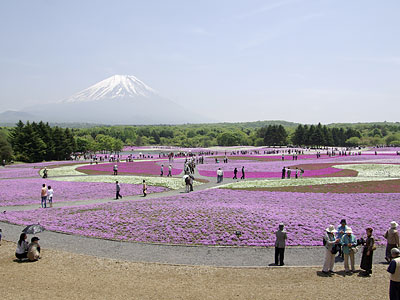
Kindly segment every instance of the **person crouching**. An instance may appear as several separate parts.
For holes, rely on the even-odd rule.
[[[37,237],[32,237],[31,242],[29,245],[27,257],[28,257],[29,261],[37,261],[39,258],[40,260],[40,246],[38,242],[40,239]]]

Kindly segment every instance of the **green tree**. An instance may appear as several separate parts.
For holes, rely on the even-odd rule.
[[[13,156],[13,152],[12,147],[8,140],[7,139],[6,135],[2,132],[0,132],[0,159],[1,163],[4,159],[7,162],[11,161]]]

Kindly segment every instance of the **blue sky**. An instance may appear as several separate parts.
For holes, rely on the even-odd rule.
[[[205,1],[43,1],[1,1],[0,6],[0,111],[18,109],[38,103],[61,100],[103,79],[115,74],[135,75],[164,96],[176,102],[219,121],[246,121],[276,119],[309,123],[318,122],[399,121],[400,101],[400,17],[400,1],[341,0]]]

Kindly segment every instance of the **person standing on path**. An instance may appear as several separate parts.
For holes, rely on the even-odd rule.
[[[337,237],[341,242],[341,240],[347,229],[347,224],[346,219],[342,219],[340,223],[340,226],[338,226],[337,231]],[[339,255],[342,259],[344,257],[343,254],[341,244],[339,243]]]
[[[275,234],[276,235],[275,250],[275,265],[278,265],[278,261],[279,262],[279,266],[283,266],[284,264],[284,255],[286,242],[287,238],[287,234],[285,230],[284,229],[284,225],[285,224],[281,223],[278,230]]]
[[[113,175],[118,175],[118,166],[116,163],[113,168]]]
[[[41,206],[42,208],[46,208],[47,194],[48,196],[47,192],[48,192],[47,188],[45,184],[42,185],[41,194]]]
[[[48,186],[48,200],[50,208],[54,207],[53,206],[53,196],[54,192],[51,186]]]
[[[287,173],[287,179],[290,179],[291,175],[291,170],[289,166],[286,173]]]
[[[332,251],[335,246],[341,241],[335,237],[335,233],[337,232],[333,224],[328,226],[330,227],[326,228],[326,232],[324,238],[326,251],[325,252],[325,259],[322,271],[325,274],[333,273],[333,271],[335,260],[335,256],[336,252]]]
[[[390,224],[390,229],[388,229],[384,235],[385,239],[387,240],[386,253],[385,258],[387,262],[390,262],[392,258],[391,257],[391,249],[400,247],[399,246],[399,234],[397,229],[398,225],[395,221],[392,221]]]
[[[172,177],[172,168],[171,163],[168,167],[168,172],[167,177]]]
[[[43,178],[48,178],[48,171],[46,167],[45,167],[43,171]]]
[[[237,179],[237,175],[238,171],[236,167],[234,169],[234,174],[233,179]]]
[[[193,188],[194,177],[193,175],[189,175],[189,188],[190,192],[194,191]]]
[[[161,166],[160,175],[162,178],[164,171],[164,165],[163,164]]]
[[[286,173],[286,169],[287,168],[283,167],[282,172],[282,177],[280,178],[285,179]]]
[[[389,265],[388,269],[386,270],[391,274],[390,277],[390,285],[389,294],[390,300],[399,300],[400,298],[400,250],[397,248],[392,248],[391,251],[391,257],[393,258]]]
[[[118,200],[120,197],[122,200],[122,195],[120,193],[121,188],[119,183],[120,182],[116,181],[116,196],[115,200]]]
[[[357,242],[356,238],[353,234],[352,228],[348,227],[347,228],[341,240],[342,248],[342,250],[344,254],[344,262],[345,272],[348,273],[350,272],[349,265],[349,259],[350,257],[351,267],[351,271],[355,273],[355,266],[354,261],[355,263],[354,255],[355,257],[355,252],[353,249],[357,246]]]
[[[142,189],[143,193],[143,197],[146,197],[147,195],[147,185],[145,180],[143,180]]]
[[[373,235],[372,237],[373,229],[371,228],[367,228],[366,231],[367,237],[363,250],[360,268],[365,271],[365,276],[370,276],[372,273],[373,253],[373,252],[376,248],[375,247],[375,243]]]
[[[245,168],[243,165],[241,170],[242,174],[241,179],[243,179],[244,181],[245,177]]]
[[[217,183],[221,183],[223,180],[223,172],[221,168],[218,168],[217,173]]]

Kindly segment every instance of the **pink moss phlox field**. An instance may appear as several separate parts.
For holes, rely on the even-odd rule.
[[[81,163],[85,163],[86,161],[79,160],[77,161],[72,160],[69,160],[65,161],[51,161],[45,162],[31,163],[27,163],[17,164],[7,165],[6,169],[7,168],[34,168],[39,169],[50,166],[61,166],[67,164]]]
[[[6,206],[32,204],[38,203],[40,206],[40,193],[43,182],[44,184],[52,186],[54,193],[54,201],[58,202],[65,201],[75,201],[95,199],[111,198],[115,197],[115,183],[101,183],[79,182],[66,182],[37,178],[33,178],[31,179],[10,179],[0,180],[0,206]],[[121,184],[121,195],[137,195],[142,193],[142,185]],[[162,187],[148,186],[148,193],[161,192],[167,190],[166,188]]]
[[[182,195],[140,201],[95,205],[78,206],[66,208],[15,212],[8,212],[0,215],[1,220],[24,225],[34,222],[43,225],[46,229],[81,235],[110,239],[146,242],[181,244],[246,246],[273,246],[275,239],[274,232],[280,222],[284,223],[288,232],[288,245],[297,245],[308,246],[321,245],[322,236],[329,223],[337,226],[341,218],[346,218],[357,238],[364,236],[366,227],[374,228],[374,234],[379,244],[385,243],[382,236],[392,220],[400,221],[400,211],[391,208],[400,207],[400,199],[397,194],[322,194],[221,190],[215,189]],[[241,230],[242,234],[238,239],[234,233]]]
[[[76,170],[89,170],[96,171],[113,173],[113,167],[116,163],[118,166],[118,174],[143,174],[158,175],[160,174],[161,166],[156,163],[156,161],[136,161],[134,162],[128,162],[112,163],[87,165],[79,168]],[[172,175],[179,175],[183,170],[174,168],[172,170]],[[166,176],[168,172],[168,159],[164,163],[164,175]]]
[[[39,169],[35,169],[27,167],[23,168],[11,168],[7,167],[5,168],[0,168],[0,177],[1,179],[8,178],[14,178],[33,177],[39,177]]]

